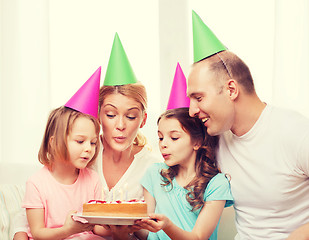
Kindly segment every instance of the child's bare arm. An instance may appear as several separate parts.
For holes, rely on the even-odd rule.
[[[209,239],[216,227],[218,223],[223,210],[225,205],[225,200],[220,201],[215,201],[207,202],[202,209],[198,217],[194,227],[192,231],[190,232],[184,230],[175,225],[169,218],[162,214],[150,214],[151,219],[143,219],[138,222],[138,225],[147,230],[153,232],[157,232],[162,229],[171,239],[184,240],[189,239],[196,240]]]
[[[63,239],[68,237],[74,234],[86,231],[90,231],[93,229],[94,225],[86,223],[86,224],[76,221],[73,220],[71,214],[73,213],[69,213],[63,226],[58,228],[46,228],[45,226],[44,215],[44,209],[27,209],[27,217],[29,224],[31,233],[33,237],[34,238],[48,240],[52,240]]]

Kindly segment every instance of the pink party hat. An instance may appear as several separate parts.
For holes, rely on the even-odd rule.
[[[189,107],[190,103],[190,101],[188,97],[187,96],[187,88],[186,79],[180,66],[178,62],[177,65],[176,70],[172,86],[168,103],[167,108],[167,110],[172,109],[178,108]]]
[[[99,99],[100,81],[101,67],[99,67],[95,72],[81,87],[71,98],[64,106],[75,110],[83,113],[91,115],[96,118],[98,117],[98,103]]]

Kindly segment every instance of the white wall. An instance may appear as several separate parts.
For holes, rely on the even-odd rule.
[[[7,162],[30,162],[35,161],[42,136],[43,124],[46,120],[46,112],[49,107],[49,94],[48,87],[49,81],[48,34],[48,6],[47,1],[31,0],[27,1],[17,0],[5,1],[1,1],[1,55],[1,106],[0,110],[1,118],[1,154],[0,161]]]
[[[190,62],[189,40],[191,36],[191,32],[189,32],[189,26],[191,23],[188,19],[188,9],[188,0],[159,0],[159,21],[160,53],[160,93],[161,111],[166,110],[173,79],[178,61],[185,74],[189,72],[191,61]]]
[[[104,78],[115,32],[119,35],[135,73],[138,79],[146,85],[149,98],[148,121],[143,131],[148,137],[151,143],[156,147],[156,118],[165,109],[177,62],[179,62],[186,76],[188,76],[193,57],[192,45],[191,12],[193,8],[227,47],[241,57],[249,66],[254,77],[257,91],[263,101],[295,109],[309,116],[309,75],[308,71],[309,43],[309,30],[308,24],[309,8],[307,0],[261,0],[257,1],[239,0],[129,0],[15,0],[0,0],[0,110],[0,162],[16,162],[37,163],[37,154],[49,111],[65,103],[99,66],[102,66],[101,84]]]
[[[309,0],[283,1],[277,0],[276,3],[275,28],[274,54],[275,58],[274,60],[273,99],[275,104],[294,109],[309,117],[309,69],[308,65],[309,61]]]

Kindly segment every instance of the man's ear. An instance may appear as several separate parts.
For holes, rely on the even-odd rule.
[[[145,111],[144,116],[142,122],[140,126],[141,129],[145,124],[147,119],[147,114]]]
[[[235,100],[238,97],[239,93],[239,86],[238,82],[234,79],[229,79],[227,82],[227,90],[229,95],[231,99],[231,100]]]

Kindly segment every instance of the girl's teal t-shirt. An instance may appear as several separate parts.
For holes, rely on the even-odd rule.
[[[164,187],[160,184],[163,183],[160,173],[161,169],[165,169],[170,168],[164,163],[156,163],[150,166],[141,180],[142,186],[156,199],[156,204],[155,213],[160,213],[165,215],[177,226],[187,231],[192,231],[201,208],[193,212],[191,210],[192,208],[186,199],[187,190],[180,186],[174,177],[172,182],[173,184],[172,190],[170,185]],[[233,205],[233,199],[231,193],[229,181],[223,173],[219,173],[210,180],[205,190],[204,197],[204,201],[226,200],[225,208],[226,207]],[[148,239],[170,239],[162,229],[156,233],[149,232]],[[218,224],[210,238],[210,240],[217,240]]]

